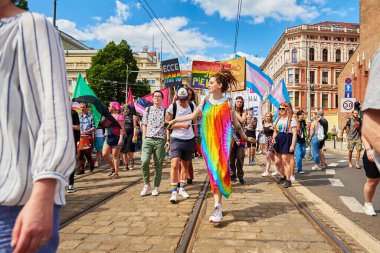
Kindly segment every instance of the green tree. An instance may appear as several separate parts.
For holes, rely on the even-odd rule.
[[[16,6],[23,9],[27,11],[29,10],[28,3],[28,1],[26,0],[18,0],[18,4],[17,2]]]
[[[134,98],[142,97],[152,92],[151,91],[151,90],[147,80],[145,79],[141,80],[143,81],[137,81],[135,85],[131,85],[132,91],[132,95],[133,93]]]
[[[131,71],[138,71],[137,63],[133,56],[132,50],[126,41],[122,40],[118,45],[112,41],[110,42],[94,56],[92,58],[92,65],[86,72],[86,76],[89,84],[101,101],[105,104],[107,104],[111,101],[125,102],[125,85],[127,74],[127,65],[130,72]],[[131,84],[135,84],[138,73],[134,73],[129,74],[128,82]],[[138,86],[132,86],[132,93],[134,94]]]

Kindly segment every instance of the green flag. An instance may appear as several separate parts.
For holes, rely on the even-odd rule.
[[[78,75],[77,82],[73,95],[73,99],[80,97],[86,96],[87,97],[92,97],[96,100],[99,101],[99,100],[93,91],[88,85],[80,73]],[[94,118],[95,123],[95,127],[97,127],[100,121],[102,115],[101,114],[94,105],[93,103],[90,103],[91,110]]]

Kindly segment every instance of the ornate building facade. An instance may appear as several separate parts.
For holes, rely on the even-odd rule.
[[[308,64],[310,69],[309,73],[311,92],[311,111],[323,109],[332,126],[337,124],[337,119],[339,103],[338,94],[338,78],[347,61],[351,58],[359,44],[359,24],[353,23],[331,22],[324,22],[311,25],[303,25],[287,28],[270,52],[261,67],[263,71],[269,75],[275,83],[284,78],[286,84],[288,89],[290,98],[295,111],[302,109],[307,111],[307,91],[308,89],[307,74]],[[263,112],[271,110],[271,109],[268,101],[266,106]]]

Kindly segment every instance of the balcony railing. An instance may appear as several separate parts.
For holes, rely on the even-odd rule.
[[[327,31],[336,32],[355,33],[359,33],[360,29],[359,28],[355,28],[337,27],[323,26],[317,25],[319,26],[313,25],[300,25],[292,27],[286,29],[285,32],[286,33],[293,32],[301,30],[310,30]]]

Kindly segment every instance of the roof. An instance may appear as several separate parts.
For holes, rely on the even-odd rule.
[[[343,22],[327,21],[326,21],[318,23],[312,25],[317,26],[323,26],[334,27],[339,28],[339,27],[355,29],[360,27],[360,24],[358,23],[351,23]]]
[[[57,31],[62,40],[65,40],[74,45],[79,50],[90,50],[94,48],[89,47],[80,41],[76,39],[68,34],[62,31],[57,28]]]

